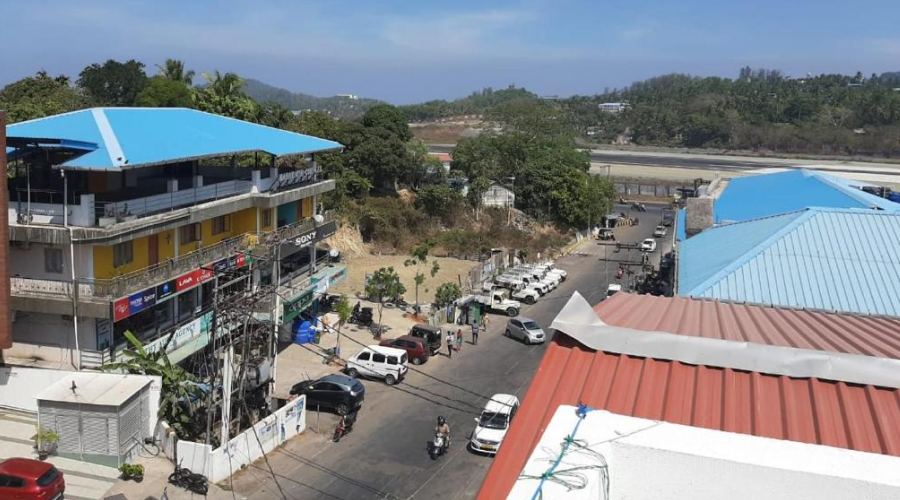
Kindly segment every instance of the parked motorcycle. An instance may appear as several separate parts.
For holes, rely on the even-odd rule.
[[[371,326],[373,322],[373,311],[371,307],[361,307],[359,301],[354,308],[351,315],[350,322],[363,326]]]
[[[435,460],[446,452],[446,439],[443,433],[435,433],[434,439],[430,446],[429,453],[432,460]]]

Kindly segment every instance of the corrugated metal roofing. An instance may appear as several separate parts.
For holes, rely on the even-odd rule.
[[[521,407],[476,498],[487,500],[505,498],[559,405],[575,405],[579,402],[614,413],[712,429],[890,455],[900,456],[900,391],[809,379],[798,379],[634,357],[587,350],[566,336],[558,334],[545,355]]]
[[[851,208],[869,209],[873,207],[892,212],[900,211],[900,205],[858,189],[846,181],[824,173],[803,169],[769,174],[765,174],[731,179],[728,185],[715,204],[715,223],[744,221],[798,210],[810,207]]]
[[[900,214],[880,211],[810,208],[803,211],[709,229],[682,243],[679,254],[678,295],[829,311],[900,316]]]
[[[507,436],[480,491],[478,499],[505,498],[558,406],[583,404],[621,414],[750,435],[804,442],[900,457],[900,390],[805,378],[795,378],[643,358],[588,349],[566,335],[558,332],[547,350]],[[776,345],[821,346],[828,351],[896,354],[896,320],[733,305],[679,298],[669,299],[618,294],[596,308],[603,321],[614,326],[738,340],[759,341]]]
[[[900,359],[900,318],[828,313],[721,302],[713,300],[701,300],[682,297],[660,297],[619,293],[597,305],[594,309],[604,322],[610,325],[637,330],[665,332],[681,335],[831,352]]]
[[[96,149],[66,162],[62,167],[76,169],[116,170],[245,152],[261,151],[278,156],[303,154],[342,148],[339,143],[318,138],[190,109],[180,108],[94,108],[13,124],[8,127],[8,135],[18,138],[52,138],[79,141],[96,145]]]

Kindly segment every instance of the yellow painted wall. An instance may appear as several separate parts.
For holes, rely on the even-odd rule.
[[[114,253],[112,245],[106,246],[97,245],[93,246],[94,269],[94,277],[100,279],[108,279],[145,268],[149,265],[149,237],[141,237],[133,240],[133,261],[116,269],[113,265],[113,257]],[[169,230],[158,233],[158,263],[174,257],[174,232]]]
[[[313,198],[309,197],[301,200],[299,200],[299,208],[298,212],[301,218],[307,218],[313,216]]]
[[[246,233],[256,233],[257,212],[257,208],[249,208],[232,214],[231,227],[233,236]]]
[[[167,230],[159,233],[159,260],[160,262],[174,258],[175,235],[173,230]]]

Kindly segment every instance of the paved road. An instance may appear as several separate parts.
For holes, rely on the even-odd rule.
[[[546,345],[528,346],[502,336],[506,318],[491,315],[488,333],[482,333],[478,346],[469,344],[469,329],[464,330],[467,342],[451,360],[442,354],[411,372],[405,381],[392,388],[376,381],[366,381],[367,397],[354,431],[337,444],[328,441],[337,417],[323,413],[317,418],[322,434],[316,435],[317,417],[314,412],[308,416],[309,431],[269,456],[269,461],[287,498],[349,500],[384,499],[469,499],[475,496],[493,459],[466,451],[465,442],[486,399],[496,393],[512,393],[522,397],[546,349]],[[527,306],[522,312],[546,328],[576,289],[593,305],[601,300],[617,264],[601,262],[603,247],[589,240],[557,264],[568,271],[568,280],[533,306]],[[258,464],[241,473],[235,481],[235,491],[241,497],[255,500],[282,498],[264,463]],[[432,462],[426,450],[438,414],[445,415],[451,425],[454,438],[450,453]],[[660,216],[658,208],[648,207],[648,212],[640,214],[643,223],[637,227],[616,229],[618,240],[635,242],[649,236]]]
[[[608,164],[676,168],[725,172],[750,172],[754,170],[777,169],[802,169],[805,165],[822,163],[836,166],[828,169],[828,172],[862,174],[869,174],[900,179],[900,164],[894,168],[867,168],[864,163],[841,167],[842,162],[809,160],[801,162],[795,161],[731,158],[719,156],[715,157],[699,154],[660,154],[636,152],[622,152],[614,150],[590,150],[591,162]],[[443,145],[429,145],[429,150],[433,152],[450,153],[454,146]]]

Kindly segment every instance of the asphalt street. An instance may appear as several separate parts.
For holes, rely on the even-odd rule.
[[[353,431],[337,444],[329,440],[338,418],[331,414],[310,412],[307,417],[308,431],[269,455],[269,463],[278,480],[277,486],[265,463],[254,465],[236,476],[234,487],[237,498],[260,499],[282,498],[351,500],[380,499],[474,499],[493,458],[467,451],[466,441],[487,399],[495,393],[512,393],[522,399],[547,345],[528,346],[504,336],[506,316],[489,315],[488,331],[481,334],[478,345],[472,345],[469,327],[464,330],[466,344],[451,359],[442,354],[411,370],[404,382],[392,387],[376,380],[363,381],[368,394]],[[602,259],[605,251],[612,258],[621,258],[595,241],[585,241],[570,255],[559,260],[556,265],[568,271],[568,280],[532,306],[525,306],[522,312],[546,328],[576,290],[594,305],[601,300],[616,269],[616,263],[605,264]],[[616,228],[617,240],[624,242],[638,242],[650,235],[661,217],[660,207],[648,206],[648,211],[638,214],[642,221],[638,227]],[[438,415],[445,416],[452,428],[452,444],[449,453],[432,462],[426,450]],[[623,205],[615,211],[628,211]],[[656,251],[657,256],[668,247]]]

